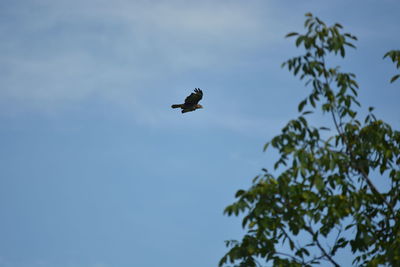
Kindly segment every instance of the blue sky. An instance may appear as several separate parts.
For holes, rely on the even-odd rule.
[[[57,0],[1,0],[0,5],[0,213],[0,267],[122,267],[135,266],[194,267],[215,266],[225,252],[224,240],[237,238],[241,236],[240,220],[222,215],[223,208],[232,202],[236,189],[249,187],[254,176],[273,163],[274,155],[262,153],[262,145],[277,133],[289,119],[297,116],[297,104],[308,93],[302,83],[279,66],[285,60],[302,52],[283,36],[290,31],[302,31],[305,12],[312,12],[328,23],[340,22],[350,32],[358,36],[357,50],[349,51],[347,59],[340,63],[344,69],[356,73],[360,86],[360,97],[364,112],[369,105],[376,106],[376,114],[398,130],[400,125],[399,84],[389,84],[389,80],[396,72],[394,66],[382,57],[386,51],[400,48],[400,39],[398,33],[400,2],[396,0],[334,1],[217,1]],[[204,90],[203,110],[185,114],[170,109],[170,105],[182,101],[196,86]],[[348,266],[346,256],[337,260]]]

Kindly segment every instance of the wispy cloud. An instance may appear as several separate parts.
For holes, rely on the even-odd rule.
[[[12,103],[13,110],[56,110],[94,97],[134,107],[132,111],[140,118],[140,111],[149,106],[144,97],[150,90],[152,95],[163,95],[166,87],[172,87],[166,82],[177,81],[194,72],[227,70],[240,63],[240,55],[263,44],[268,40],[274,40],[275,31],[265,32],[265,20],[255,5],[251,5],[236,1],[229,2],[165,1],[71,1],[51,1],[43,0],[5,5],[3,22],[0,28],[2,39],[0,45],[1,70],[0,79],[0,97],[3,103],[3,109],[7,109],[7,103]]]

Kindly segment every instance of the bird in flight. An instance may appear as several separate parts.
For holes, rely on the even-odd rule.
[[[203,93],[201,89],[199,88],[195,88],[193,93],[192,93],[187,97],[186,98],[184,103],[182,104],[174,104],[170,107],[175,108],[181,108],[181,112],[184,113],[194,111],[194,110],[203,108],[203,106],[197,103],[202,99],[203,95]]]

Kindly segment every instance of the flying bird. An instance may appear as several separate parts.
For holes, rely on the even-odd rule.
[[[181,112],[184,113],[194,111],[194,110],[203,108],[203,106],[197,103],[202,99],[203,95],[203,93],[201,89],[199,88],[195,88],[194,91],[194,93],[192,93],[187,97],[186,98],[184,103],[182,104],[174,104],[170,107],[175,108],[181,108]]]

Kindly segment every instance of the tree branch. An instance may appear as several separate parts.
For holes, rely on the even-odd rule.
[[[280,252],[275,252],[275,254],[280,255],[287,257],[300,264],[304,265],[305,262],[297,259],[297,258],[292,255],[286,253]]]
[[[385,199],[372,182],[368,176],[362,168],[358,168],[358,166],[355,166],[357,170],[361,173],[362,176],[367,183],[373,193],[375,193],[375,195],[378,195],[383,202],[387,205],[394,217],[395,213],[391,204]],[[396,218],[395,219],[396,221]]]
[[[326,257],[328,261],[329,261],[336,267],[340,267],[340,266],[326,251],[322,246],[319,241],[317,237],[315,238],[314,239],[315,234],[311,227],[307,226],[305,226],[305,230],[311,234],[318,247],[321,251],[324,257]]]

